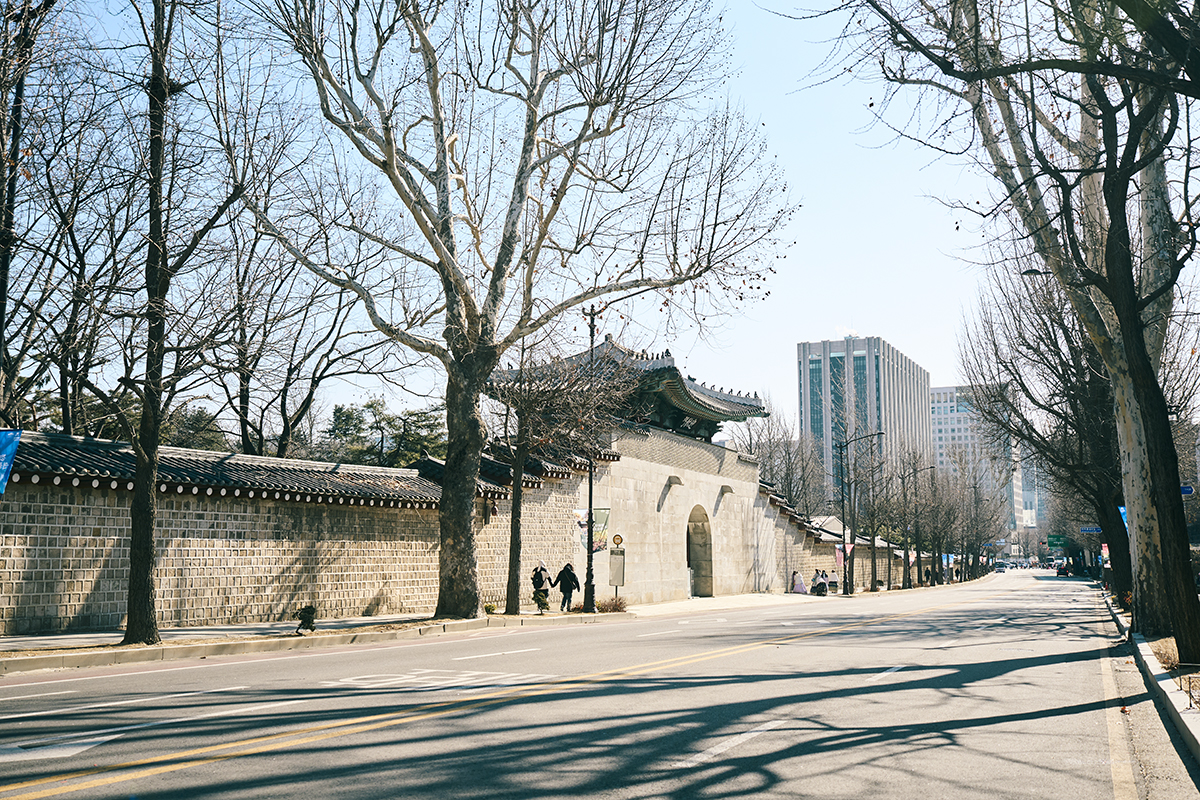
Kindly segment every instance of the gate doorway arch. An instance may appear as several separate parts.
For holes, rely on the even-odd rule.
[[[712,539],[708,514],[702,506],[696,505],[689,515],[687,526],[687,562],[692,578],[691,595],[698,597],[713,597]]]

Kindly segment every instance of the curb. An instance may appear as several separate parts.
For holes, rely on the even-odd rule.
[[[107,666],[255,653],[299,651],[360,644],[372,644],[495,627],[534,627],[594,624],[609,620],[634,618],[632,614],[622,612],[599,615],[540,616],[520,617],[493,616],[390,631],[248,639],[179,645],[163,644],[138,648],[52,654],[6,658],[0,655],[0,675],[11,675],[41,670]]]
[[[1171,721],[1195,759],[1200,760],[1200,710],[1190,703],[1187,693],[1178,688],[1169,673],[1162,668],[1145,638],[1140,634],[1134,633],[1130,638],[1135,646],[1134,654],[1147,686],[1161,701],[1166,715]],[[1105,593],[1104,602],[1122,634],[1129,635],[1129,626],[1114,607],[1109,596]]]

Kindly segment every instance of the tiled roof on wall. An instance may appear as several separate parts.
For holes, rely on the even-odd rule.
[[[436,508],[440,501],[441,487],[419,475],[417,470],[328,463],[164,447],[160,451],[158,478],[160,492],[214,494],[282,499],[306,502],[350,502],[421,508]],[[28,431],[21,433],[10,482],[91,483],[93,487],[132,489],[136,459],[129,443]]]

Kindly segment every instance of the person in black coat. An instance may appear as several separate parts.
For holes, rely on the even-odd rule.
[[[569,611],[571,607],[572,593],[580,588],[580,584],[571,564],[567,563],[560,571],[556,577],[551,583],[552,586],[557,585],[562,593],[561,611]]]

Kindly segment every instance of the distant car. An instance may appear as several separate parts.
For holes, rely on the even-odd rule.
[[[1007,571],[1006,565],[1002,563],[996,564],[995,571],[997,573],[1003,573]]]
[[[1063,564],[1058,567],[1056,574],[1059,577],[1070,577],[1070,570],[1067,565]]]

